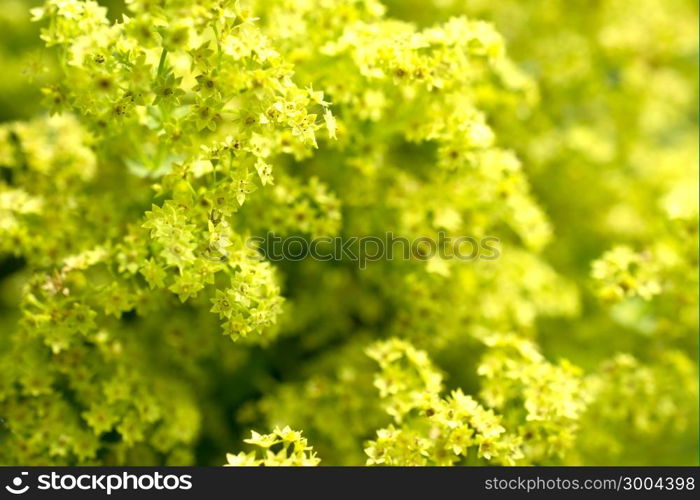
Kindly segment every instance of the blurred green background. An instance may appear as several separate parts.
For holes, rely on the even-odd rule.
[[[697,218],[669,221],[659,202],[680,185],[697,185],[698,69],[697,2],[682,0],[502,0],[387,0],[389,15],[424,27],[460,14],[491,21],[504,36],[512,59],[537,82],[539,99],[535,105],[518,109],[519,121],[496,108],[487,110],[502,145],[515,151],[527,171],[534,193],[553,223],[555,238],[543,254],[557,272],[578,285],[582,304],[579,317],[538,319],[538,339],[547,357],[565,357],[588,371],[618,352],[628,352],[643,360],[652,360],[654,352],[672,347],[686,354],[697,365]],[[0,121],[24,120],[42,114],[40,87],[51,75],[36,25],[30,23],[28,9],[41,3],[34,0],[3,0],[0,10],[0,59],[4,73],[0,81]],[[688,259],[671,278],[670,292],[650,303],[634,299],[612,309],[600,301],[590,275],[592,262],[619,243],[642,249],[671,246]],[[226,435],[230,444],[248,431],[249,400],[260,400],[264,394],[256,379],[291,380],[300,378],[299,360],[332,365],[339,354],[325,357],[322,349],[308,348],[291,336],[266,350],[253,348],[239,374],[211,392],[219,395],[225,415],[242,415],[240,424],[232,418],[212,435]],[[690,424],[683,439],[664,439],[663,433],[648,441],[629,438],[620,462],[670,464],[698,462],[697,423]],[[23,261],[0,255],[0,332],[9,327],[16,312]],[[448,349],[435,355],[441,367],[452,374],[448,384],[468,389],[479,385],[474,374],[460,369],[465,360]],[[286,294],[303,303],[308,270],[299,264],[280,264],[287,281]],[[197,463],[218,463],[226,445],[204,437],[198,449]],[[341,331],[382,329],[381,320],[365,310],[366,317],[336,327]],[[102,1],[114,19],[125,10],[120,0]],[[697,422],[697,400],[690,399],[685,410]],[[627,433],[623,420],[611,433]],[[598,449],[593,445],[586,458],[593,461]],[[278,400],[294,399],[293,390]],[[639,405],[655,405],[653,400],[640,400]]]

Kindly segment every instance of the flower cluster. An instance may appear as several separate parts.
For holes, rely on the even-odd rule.
[[[288,426],[283,429],[275,428],[271,434],[262,435],[252,430],[252,437],[244,441],[264,450],[264,456],[259,459],[254,451],[249,453],[241,452],[237,455],[227,454],[227,466],[317,466],[320,461],[302,436],[301,432],[291,430]]]
[[[563,456],[574,445],[578,430],[578,423],[590,396],[584,388],[580,370],[565,360],[555,365],[547,361],[532,342],[510,335],[492,335],[483,340],[488,348],[478,369],[478,373],[483,377],[482,397],[489,406],[498,409],[507,416],[506,423],[516,428],[528,461],[537,464],[557,455]]]
[[[602,258],[593,263],[592,276],[601,283],[600,292],[602,297],[611,300],[619,300],[628,296],[638,296],[644,299],[648,300],[661,292],[661,285],[657,277],[657,271],[650,254],[636,253],[627,246],[618,246],[604,254]]]
[[[375,384],[386,403],[387,412],[394,418],[395,423],[377,431],[377,436],[366,449],[369,465],[401,465],[406,466],[429,465],[453,465],[468,456],[470,449],[475,449],[477,457],[489,461],[511,465],[523,457],[517,437],[507,433],[501,418],[458,389],[453,391],[445,398],[441,398],[442,377],[429,360],[426,353],[403,341],[394,339],[375,344],[368,349],[368,354],[380,365],[380,372],[375,378]]]
[[[0,463],[7,465],[216,464],[247,429],[275,429],[246,440],[259,450],[228,455],[229,465],[318,465],[344,465],[681,464],[697,462],[698,193],[697,156],[697,4],[689,0],[601,0],[594,5],[560,0],[443,1],[409,0],[46,0],[27,15],[25,0],[7,0],[0,17],[0,53],[8,74],[0,85]],[[377,260],[361,270],[345,259],[270,262],[250,243],[268,235],[353,238],[391,233],[406,240],[497,236],[500,258],[494,261],[425,258]]]

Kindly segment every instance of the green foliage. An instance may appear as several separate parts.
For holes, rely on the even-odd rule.
[[[9,0],[0,17],[0,51],[8,73],[0,88],[0,464],[216,464],[252,429],[274,429],[244,441],[257,450],[227,455],[228,465],[318,465],[402,465],[692,464],[698,461],[698,145],[697,4],[688,0],[519,1],[317,0],[134,0],[102,2],[91,0]],[[402,237],[498,237],[499,259],[466,262],[438,257],[381,259],[360,270],[352,260],[270,262],[250,242],[271,233],[304,238],[374,236],[389,233]]]

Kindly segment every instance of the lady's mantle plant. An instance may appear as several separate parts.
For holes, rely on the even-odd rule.
[[[589,125],[571,125],[566,119],[602,66],[643,94],[646,74],[685,89],[684,63],[656,53],[667,74],[636,54],[611,0],[593,20],[584,6],[572,14],[597,30],[558,36],[591,52],[596,66],[573,76],[545,51],[565,50],[534,26],[523,36],[519,24],[530,7],[512,5],[511,36],[548,65],[535,80],[506,55],[504,38],[493,25],[450,8],[450,2],[423,2],[418,18],[442,20],[426,27],[397,19],[377,0],[126,0],[126,14],[115,19],[93,0],[48,0],[31,14],[40,25],[50,82],[42,90],[47,116],[0,125],[0,255],[14,256],[23,267],[4,287],[15,287],[16,313],[0,321],[0,461],[4,464],[161,464],[219,463],[248,428],[256,428],[248,442],[260,450],[227,454],[228,465],[297,465],[336,464],[399,465],[629,463],[626,447],[682,442],[697,425],[697,307],[697,193],[685,190],[686,172],[678,167],[696,122],[671,116],[673,147],[662,141],[651,96],[628,138],[608,139],[606,118],[630,117],[623,88],[601,90],[599,98],[621,105],[589,109]],[[377,261],[360,271],[354,261],[269,263],[248,241],[268,233],[302,237],[379,235],[390,232],[407,238],[498,235],[501,259],[468,263],[436,257]],[[556,212],[549,218],[533,193],[526,166],[549,207],[591,208],[591,196],[560,200],[573,150],[584,152],[584,166],[606,164],[606,175],[583,169],[603,191],[637,181],[639,198],[619,196],[613,218],[627,221],[648,205],[649,230],[628,239],[609,232],[609,223]],[[665,165],[662,184],[640,179],[650,168],[648,147]],[[499,20],[506,8],[474,3],[479,14]],[[694,453],[680,448],[677,454],[648,460],[690,462]],[[594,255],[578,252],[587,234],[598,241]],[[389,2],[390,12],[418,10],[417,5]],[[630,161],[633,171],[615,170],[614,160]],[[555,14],[568,2],[553,2]]]

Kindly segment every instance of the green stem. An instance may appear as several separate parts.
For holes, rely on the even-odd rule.
[[[159,63],[157,70],[156,78],[160,77],[165,66],[166,56],[167,58],[168,50],[165,48],[163,48],[160,58]]]
[[[217,70],[220,69],[221,64],[222,56],[221,42],[218,30],[216,26],[217,25],[212,25],[212,28],[215,36],[217,47]]]

